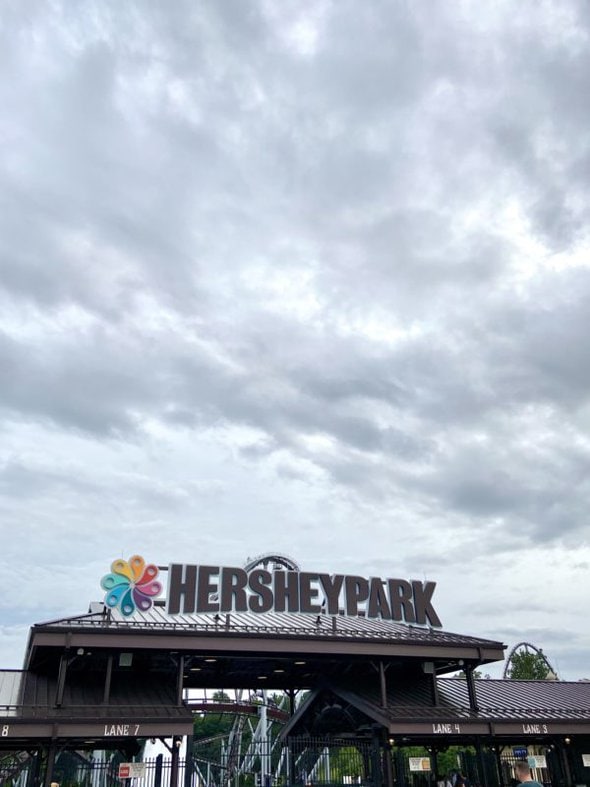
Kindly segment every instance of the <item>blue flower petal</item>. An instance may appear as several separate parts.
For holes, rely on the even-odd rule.
[[[122,599],[129,590],[129,585],[128,584],[115,586],[112,590],[109,591],[105,597],[105,602],[107,606],[112,607],[116,607],[120,603]]]
[[[125,577],[120,575],[114,574],[106,574],[101,580],[101,586],[104,590],[109,591],[115,587],[122,584],[129,585],[129,580]]]
[[[120,609],[124,616],[128,616],[132,615],[136,608],[133,598],[131,589],[128,588],[120,603]]]

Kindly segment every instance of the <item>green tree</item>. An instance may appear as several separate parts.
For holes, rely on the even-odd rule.
[[[508,679],[533,680],[539,680],[550,679],[555,677],[542,654],[534,651],[523,650],[514,652],[511,658],[511,665],[507,675]]]
[[[485,677],[481,671],[479,670],[474,670],[473,673],[473,677],[477,680],[482,679]],[[462,670],[457,673],[456,677],[466,680],[466,673]]]
[[[199,758],[216,762],[221,762],[221,753],[223,745],[227,741],[235,718],[229,713],[219,713],[205,712],[195,716],[193,721],[194,747],[194,753]],[[230,697],[225,692],[217,691],[212,696],[213,702],[224,703],[230,703]]]

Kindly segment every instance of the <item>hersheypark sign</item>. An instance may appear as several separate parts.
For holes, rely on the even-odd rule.
[[[169,615],[200,613],[220,613],[245,612],[256,613],[281,612],[356,616],[438,627],[442,625],[432,603],[436,582],[412,580],[295,571],[282,569],[271,571],[259,567],[249,571],[236,567],[172,563],[168,568],[166,609]],[[102,577],[101,584],[106,593],[105,602],[109,607],[118,607],[126,617],[137,610],[147,611],[164,588],[158,580],[158,568],[135,554],[127,561],[120,559],[113,562],[110,573]]]

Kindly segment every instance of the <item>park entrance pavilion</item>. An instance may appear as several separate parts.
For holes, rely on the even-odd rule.
[[[163,740],[169,755],[135,779],[137,787],[156,785],[224,787],[228,785],[362,784],[377,787],[434,785],[442,756],[456,746],[457,766],[467,771],[472,783],[494,787],[510,784],[510,759],[537,754],[542,765],[534,775],[550,785],[590,785],[590,684],[582,682],[486,680],[473,678],[475,671],[504,658],[503,643],[394,621],[325,614],[240,612],[169,614],[161,602],[150,609],[127,617],[99,602],[86,614],[37,624],[30,631],[23,670],[0,671],[0,746],[3,763],[0,781],[13,787],[35,787],[57,781],[64,787],[99,787],[121,783],[119,772],[106,766],[114,752],[127,764],[142,759],[146,741]],[[247,720],[231,727],[234,734],[224,745],[223,762],[206,764],[198,741],[193,741],[193,718],[207,712],[232,715]],[[273,722],[258,738],[247,762],[237,731],[247,729],[249,719],[262,717]],[[268,700],[275,692],[288,698],[282,707]]]

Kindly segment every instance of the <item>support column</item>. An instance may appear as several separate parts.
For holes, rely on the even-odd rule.
[[[434,746],[431,750],[431,765],[432,763],[431,774],[433,783],[436,783],[439,774],[438,763],[438,751]],[[485,782],[481,782],[482,784]]]
[[[111,684],[112,680],[113,660],[113,656],[111,653],[108,657],[105,678],[104,690],[103,695],[103,704],[108,704],[110,699]]]
[[[381,759],[380,756],[380,744],[378,731],[374,729],[372,740],[372,754],[371,759],[372,783],[373,787],[382,787]]]
[[[568,743],[564,744],[560,742],[558,745],[558,749],[560,756],[562,762],[566,786],[567,787],[572,787],[573,783],[572,780],[571,769],[569,759],[569,750]]]
[[[498,775],[498,783],[499,787],[504,787],[504,775],[502,765],[501,756],[501,748],[496,744],[493,748],[495,758],[495,762]]]
[[[381,707],[386,709],[388,704],[387,695],[386,670],[383,661],[379,661],[379,666],[380,689],[381,699]]]
[[[61,655],[60,660],[56,692],[55,704],[58,708],[62,705],[66,679],[67,670],[69,662],[69,655],[67,650]]]
[[[388,741],[383,748],[383,771],[385,774],[385,787],[393,787],[393,763],[391,757],[391,747]]]
[[[171,759],[170,782],[170,787],[178,787],[179,761],[179,750],[180,746],[176,745],[179,740],[175,735],[172,740]]]
[[[440,704],[439,697],[437,678],[436,672],[434,670],[431,676],[431,692],[433,704],[434,706],[438,706]]]
[[[177,705],[182,705],[183,698],[184,678],[184,669],[185,659],[184,655],[181,655],[178,660],[177,685]]]
[[[294,785],[296,780],[296,761],[295,754],[293,750],[293,744],[291,739],[287,737],[287,750],[288,770],[287,781],[288,785]]]
[[[468,666],[464,669],[466,677],[467,682],[470,707],[474,712],[478,712],[479,708],[478,707],[477,700],[474,677],[473,678],[474,666]]]
[[[406,775],[405,762],[405,755],[403,747],[398,747],[395,755],[396,771],[396,784],[400,787],[406,787],[407,783]]]
[[[184,783],[184,787],[191,787],[192,783],[193,769],[193,734],[186,736],[186,751],[185,760]]]
[[[56,741],[52,740],[48,748],[44,781],[44,787],[50,787],[52,781],[54,781],[53,774],[54,769],[57,750],[57,746]]]
[[[479,774],[479,784],[487,784],[485,769],[485,765],[482,748],[481,741],[477,738],[475,744],[477,759],[477,763]]]
[[[295,690],[292,688],[287,691],[289,702],[289,712],[291,717],[294,715],[295,711]]]
[[[42,749],[37,749],[32,757],[33,757],[33,762],[32,762],[27,775],[27,787],[39,787],[40,781],[39,781],[42,757]]]
[[[161,753],[157,755],[155,765],[154,783],[154,787],[161,787],[162,781],[163,756]]]

